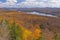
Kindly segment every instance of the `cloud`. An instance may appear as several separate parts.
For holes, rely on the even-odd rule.
[[[49,0],[49,2],[60,2],[60,0]]]
[[[0,2],[0,8],[7,6],[4,4],[4,3]]]
[[[26,7],[24,8],[28,7],[26,8],[37,7],[46,7],[47,6],[45,2],[41,1],[43,2],[39,2],[35,0],[29,0],[31,1],[27,0],[26,1],[19,3],[18,6],[23,8]]]
[[[26,0],[26,2],[35,2],[37,0]]]
[[[49,8],[50,7],[60,7],[60,0],[52,0],[48,1]]]
[[[26,0],[26,1],[19,4],[21,8],[22,7],[28,7],[26,8],[35,7],[53,7],[51,8],[56,7],[60,7],[60,0],[43,0],[39,2],[36,0],[31,1],[33,0],[28,1],[30,0]]]
[[[4,3],[0,2],[0,7],[11,7],[15,8],[13,7],[21,8],[25,8],[38,7],[53,7],[51,8],[56,7],[60,7],[60,0],[43,0],[39,1],[35,0],[25,0],[24,2],[18,3],[17,2],[19,1],[15,0],[8,0]]]
[[[17,0],[7,0],[6,3],[8,5],[15,5],[17,2]]]
[[[17,0],[6,0],[6,2],[5,3],[1,2],[0,3],[0,8],[4,7],[8,8],[9,7],[15,7],[17,3]]]

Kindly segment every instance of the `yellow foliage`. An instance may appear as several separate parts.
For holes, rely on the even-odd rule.
[[[40,35],[41,31],[40,29],[35,29],[33,36],[33,37],[37,39]]]
[[[24,28],[22,28],[22,31],[23,35],[22,35],[24,40],[27,40],[28,37],[31,36],[32,32]]]
[[[22,27],[22,32],[23,40],[28,40],[28,37],[38,39],[39,38],[41,34],[40,35],[41,31],[41,30],[37,28],[36,28],[34,32],[32,32]]]
[[[0,15],[0,23],[2,19],[2,18]]]

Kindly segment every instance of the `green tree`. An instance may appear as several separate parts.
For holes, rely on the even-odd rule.
[[[60,40],[60,35],[59,37],[57,33],[55,33],[54,38],[54,40]]]
[[[9,35],[10,33],[10,40],[22,40],[22,33],[21,29],[19,25],[16,25],[15,21],[14,21],[11,26],[10,31]]]

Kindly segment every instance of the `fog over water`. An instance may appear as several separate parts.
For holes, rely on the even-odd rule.
[[[55,17],[57,18],[59,16],[57,16],[50,14],[43,13],[33,12],[29,12],[26,14],[33,14],[43,16]]]

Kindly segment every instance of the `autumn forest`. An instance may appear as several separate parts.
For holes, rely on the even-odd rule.
[[[0,9],[0,40],[60,40],[60,18],[50,17],[37,15],[29,14],[26,13],[28,12],[20,12],[13,10],[15,11],[11,10],[13,11],[6,11],[2,10],[2,12]]]

